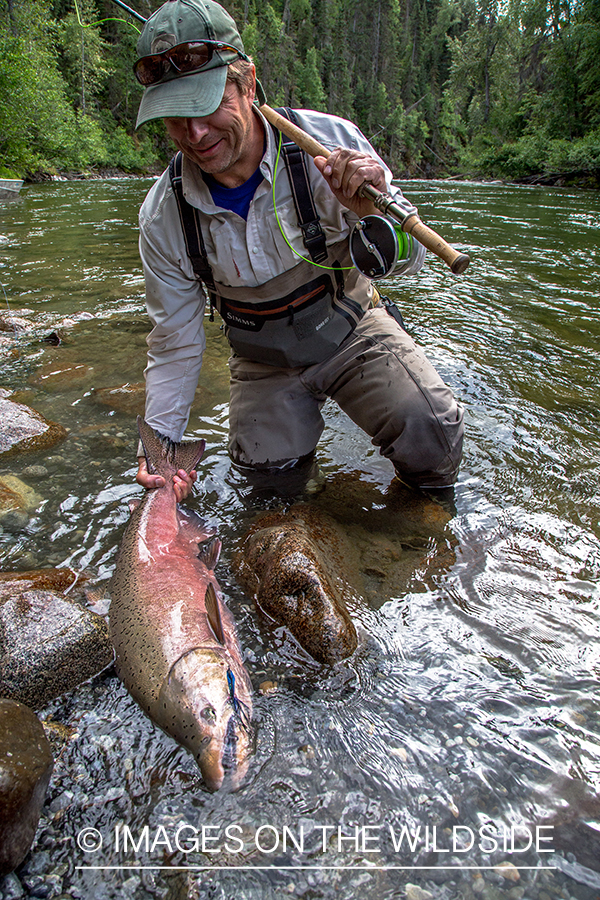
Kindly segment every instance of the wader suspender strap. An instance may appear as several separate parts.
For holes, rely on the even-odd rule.
[[[209,295],[210,309],[210,320],[214,320],[213,308],[215,304],[216,292],[213,274],[208,260],[199,217],[199,211],[185,200],[182,185],[182,154],[180,150],[172,159],[169,166],[169,174],[171,183],[177,203],[187,251],[196,277],[203,282],[207,289]]]
[[[320,224],[320,218],[315,207],[306,164],[306,155],[290,138],[282,134],[282,151],[288,173],[298,220],[298,224],[302,232],[304,244],[314,263],[322,263],[328,258],[325,235]],[[275,110],[281,115],[297,125],[297,119],[292,109],[285,107]],[[274,128],[277,139],[279,139],[279,132]]]

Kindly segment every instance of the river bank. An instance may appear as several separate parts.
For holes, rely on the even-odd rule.
[[[395,176],[394,181],[399,183],[406,179],[413,180],[435,180],[453,182],[475,182],[483,184],[495,183],[549,187],[572,188],[586,190],[598,190],[600,186],[600,170],[587,169],[553,173],[543,172],[513,178],[499,177],[476,171],[457,174],[448,174],[446,167],[430,167],[426,173],[405,174],[401,176]],[[48,182],[99,180],[111,178],[123,178],[140,179],[159,176],[169,163],[157,161],[155,165],[147,168],[143,171],[134,173],[114,168],[99,169],[95,171],[80,171],[40,172],[33,175],[22,175],[25,184],[38,184]]]

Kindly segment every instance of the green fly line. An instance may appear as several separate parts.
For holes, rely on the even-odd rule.
[[[328,266],[316,263],[312,260],[305,257],[294,248],[288,239],[285,233],[278,215],[275,197],[275,190],[276,178],[280,157],[282,146],[282,132],[279,132],[279,136],[278,149],[273,176],[272,195],[275,214],[279,229],[286,243],[295,255],[314,266],[324,269],[337,271],[344,270],[352,270],[354,266],[345,267],[335,266]]]
[[[109,21],[122,22],[129,25],[139,34],[141,34],[141,32],[131,21],[120,18],[110,17],[101,19],[96,22],[87,24],[82,21],[78,7],[77,0],[74,0],[74,4],[79,25],[83,28],[92,27]]]

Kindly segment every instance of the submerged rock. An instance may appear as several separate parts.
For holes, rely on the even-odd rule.
[[[323,490],[308,503],[295,505],[286,511],[266,513],[258,517],[244,538],[233,560],[234,569],[243,588],[276,623],[286,626],[303,648],[319,662],[331,664],[350,655],[357,646],[356,630],[348,611],[349,606],[355,621],[365,624],[369,611],[427,585],[453,564],[455,539],[447,528],[453,512],[418,492],[392,484],[384,494],[378,486],[363,482],[357,473],[326,481]]]
[[[435,501],[420,491],[409,489],[395,478],[383,492],[378,485],[364,481],[360,472],[341,472],[327,480],[324,490],[310,502],[319,507],[346,525],[359,525],[372,534],[376,533],[386,538],[398,538],[405,546],[424,547],[432,540],[446,539],[447,535],[447,526],[454,514],[449,505]]]
[[[346,540],[333,520],[308,505],[297,505],[285,513],[269,513],[260,517],[247,535],[235,563],[239,579],[261,608],[279,624],[285,625],[304,649],[317,661],[324,664],[332,664],[351,655],[357,647],[357,635],[346,605],[355,596],[351,583],[347,578],[347,565],[339,546]]]
[[[28,379],[29,383],[48,392],[59,391],[79,390],[83,387],[90,387],[97,376],[94,367],[79,362],[63,358],[49,361],[42,366]]]
[[[53,766],[52,753],[42,725],[32,711],[22,704],[9,699],[0,699],[0,876],[9,873],[23,861],[33,842]]]
[[[124,384],[119,386],[94,389],[92,395],[97,402],[112,409],[126,414],[133,417],[139,415],[143,415],[145,406],[145,382],[140,383]]]
[[[45,466],[41,465],[32,465],[24,468],[21,473],[23,476],[31,478],[45,478],[49,475],[48,470]]]
[[[41,503],[43,499],[29,486],[14,475],[0,476],[0,524],[8,530],[19,530],[27,526],[30,516]]]
[[[16,572],[0,571],[0,602],[9,596],[34,588],[39,590],[66,591],[77,583],[82,586],[89,579],[85,574],[66,568],[43,568]]]
[[[91,396],[96,402],[115,411],[123,413],[131,417],[144,414],[145,404],[145,382],[127,383],[114,386],[92,389]],[[203,385],[202,389],[198,388],[195,393],[194,402],[206,403],[207,390]]]
[[[60,595],[55,591],[31,586],[36,584],[36,579],[19,578],[19,572],[14,578],[0,581],[0,683],[3,696],[25,703],[33,708],[38,708],[96,674],[114,659],[106,623],[102,617],[82,607],[75,601]],[[66,574],[46,575],[43,570],[37,576],[37,584],[46,583],[55,587]],[[63,570],[48,570],[49,573],[62,573]]]
[[[21,334],[33,330],[33,323],[29,320],[20,315],[6,311],[0,311],[0,332],[11,332],[14,334]]]
[[[18,357],[18,350],[15,346],[15,336],[0,332],[0,349],[5,359]]]
[[[0,387],[0,418],[2,425],[0,432],[0,457],[6,457],[12,453],[36,451],[50,447],[64,438],[67,432],[61,425],[47,420],[38,412],[23,404],[10,400],[11,392]]]

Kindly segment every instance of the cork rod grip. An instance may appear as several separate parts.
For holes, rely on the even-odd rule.
[[[292,140],[312,157],[323,156],[327,158],[331,151],[326,148],[316,140],[288,119],[278,113],[266,104],[259,106],[260,111],[270,123]]]
[[[384,195],[371,185],[365,184],[361,190],[362,194],[372,199],[376,206],[401,223],[403,230],[410,234],[424,246],[444,261],[454,274],[463,274],[470,262],[469,256],[455,250],[439,235],[423,223],[417,215],[407,215],[397,204],[384,201],[382,206],[378,205],[377,200],[383,201]],[[330,155],[330,151],[311,136],[267,105],[263,104],[259,108],[266,119],[312,157],[322,156],[326,158]]]
[[[432,229],[423,223],[417,215],[410,215],[402,222],[402,230],[410,234],[420,243],[444,261],[455,275],[460,275],[466,270],[470,263],[470,258],[467,254],[457,251]]]

